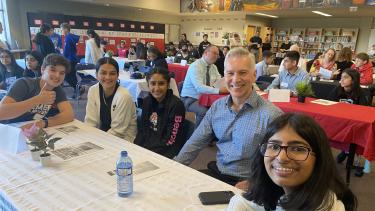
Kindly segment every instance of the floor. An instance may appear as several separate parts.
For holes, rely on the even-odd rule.
[[[362,177],[356,177],[352,174],[350,187],[357,197],[359,202],[358,211],[364,211],[375,210],[375,165],[374,162],[371,166],[373,172],[366,174]],[[208,147],[202,150],[197,158],[190,166],[195,169],[203,169],[209,161],[215,160],[216,147]],[[81,96],[80,100],[70,100],[74,109],[75,113],[75,118],[82,121],[84,120],[86,103],[87,101],[87,87],[86,92]],[[338,164],[337,168],[341,176],[345,179],[346,173],[345,164]],[[65,87],[64,89],[67,94],[67,96],[71,96],[73,91],[70,87]],[[334,155],[336,156],[339,152],[338,150],[332,149]]]

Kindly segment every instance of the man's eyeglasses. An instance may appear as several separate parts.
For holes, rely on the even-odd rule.
[[[265,144],[261,144],[260,150],[261,154],[265,157],[270,157],[274,158],[278,156],[283,148],[286,152],[287,157],[292,160],[299,161],[305,161],[311,153],[312,155],[316,154],[309,148],[304,146],[282,146],[278,144],[274,143],[263,143]]]

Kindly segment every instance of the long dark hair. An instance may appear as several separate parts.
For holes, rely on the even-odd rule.
[[[38,70],[40,72],[43,61],[43,56],[39,51],[33,50],[31,51],[30,51],[26,54],[25,59],[25,63],[27,62],[26,59],[27,56],[31,56],[37,60],[38,64],[37,68],[35,69]],[[27,66],[26,64],[26,69],[28,69]]]
[[[351,90],[351,98],[356,101],[360,97],[361,93],[360,80],[360,73],[354,69],[348,68],[341,73],[345,73],[347,74],[351,77],[352,81]],[[343,87],[341,87],[340,91],[340,95],[345,93],[345,91]]]
[[[87,31],[87,35],[88,35],[93,38],[94,38],[96,44],[99,49],[100,47],[100,38],[98,34],[92,29],[88,29]]]
[[[249,180],[251,187],[249,191],[243,195],[245,198],[258,204],[264,206],[265,210],[275,210],[276,206],[280,206],[284,209],[289,210],[318,210],[316,209],[329,210],[333,205],[333,199],[329,192],[335,193],[338,199],[344,203],[345,209],[349,211],[356,210],[357,206],[357,200],[355,196],[345,184],[338,174],[330,147],[328,141],[327,137],[324,131],[312,118],[301,114],[287,113],[275,119],[269,126],[263,139],[262,143],[266,143],[273,135],[287,126],[291,127],[295,132],[309,143],[316,158],[314,168],[311,175],[306,182],[292,190],[294,191],[288,195],[285,200],[278,200],[285,194],[282,188],[273,182],[267,173],[264,162],[264,158],[260,152],[260,146],[257,150],[253,157],[251,167],[251,175]]]
[[[108,57],[102,57],[104,58],[100,58],[97,62],[95,68],[96,69],[96,73],[98,73],[99,70],[102,65],[106,64],[110,64],[114,66],[117,72],[118,75],[119,73],[119,67],[117,61],[115,59]]]
[[[11,63],[9,64],[11,71],[16,71],[18,69],[22,69],[16,62],[14,55],[8,50],[6,49],[1,49],[0,52],[0,54],[4,53],[8,54],[11,59]],[[6,69],[7,69],[5,65],[3,65],[0,61],[0,69],[4,71],[6,71]]]
[[[158,74],[162,75],[162,77],[166,80],[168,85],[169,85],[170,81],[171,78],[167,69],[161,67],[157,67],[153,68],[146,76],[146,78],[147,84],[151,78],[154,74]]]

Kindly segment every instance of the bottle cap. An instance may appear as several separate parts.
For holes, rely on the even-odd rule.
[[[127,151],[121,151],[121,157],[125,157],[129,155],[128,154]]]

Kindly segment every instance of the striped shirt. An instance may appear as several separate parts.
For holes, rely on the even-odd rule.
[[[217,146],[218,150],[216,157],[217,165],[221,173],[245,179],[250,176],[250,158],[261,141],[267,127],[270,122],[282,113],[280,109],[275,106],[271,103],[265,100],[253,90],[250,96],[247,100],[244,105],[238,113],[231,109],[233,103],[230,95],[216,101],[208,111],[203,120],[199,126],[181,150],[175,160],[188,166],[197,156],[201,150],[207,146],[214,137],[218,138]]]

